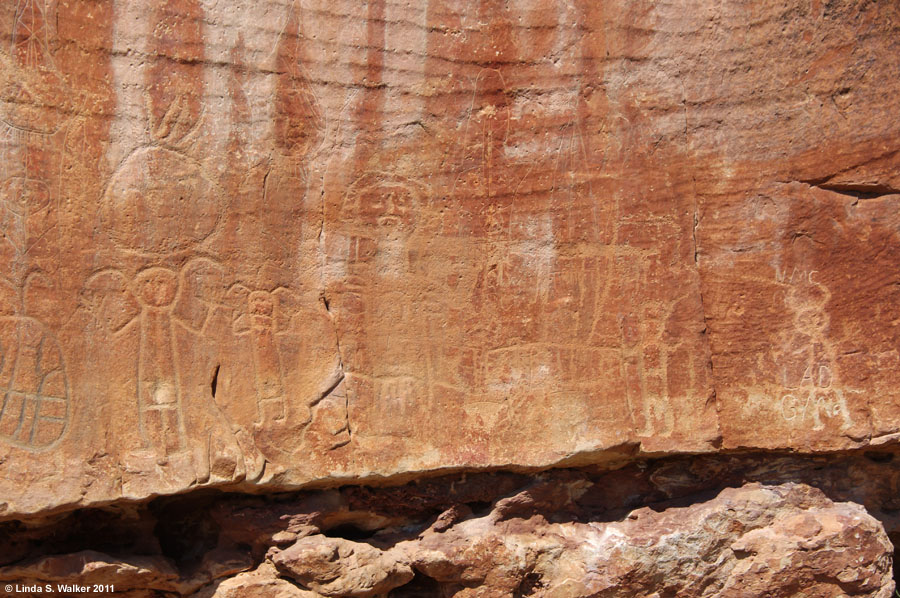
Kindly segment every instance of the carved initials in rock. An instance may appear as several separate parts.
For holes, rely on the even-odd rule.
[[[777,363],[781,364],[783,377],[781,384],[789,392],[780,398],[781,413],[786,421],[802,424],[809,419],[814,430],[824,429],[825,424],[820,417],[839,418],[842,430],[853,424],[844,392],[858,392],[840,385],[839,372],[835,370],[836,356],[827,334],[830,318],[826,309],[832,292],[814,276],[818,271],[799,270],[795,266],[789,279],[776,270],[776,280],[791,284],[785,296],[785,304],[793,316],[794,329],[784,334],[782,349],[775,357]]]

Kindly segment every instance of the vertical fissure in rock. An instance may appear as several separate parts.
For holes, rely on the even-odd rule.
[[[210,385],[211,397],[215,398],[217,393],[219,372],[220,372],[220,364],[217,364],[214,369]]]

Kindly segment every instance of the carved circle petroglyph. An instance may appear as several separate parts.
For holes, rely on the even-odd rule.
[[[48,207],[50,203],[50,191],[47,184],[43,181],[19,176],[14,176],[0,183],[0,203],[16,215],[21,216],[28,214],[35,214]]]
[[[69,419],[69,390],[62,350],[56,338],[38,321],[27,317],[7,316],[0,318],[0,397],[0,441],[30,451],[39,451],[54,447],[65,433]]]
[[[101,217],[104,228],[121,248],[145,255],[167,255],[194,247],[211,235],[217,227],[221,216],[223,193],[216,183],[206,176],[199,164],[182,154],[159,147],[145,147],[135,151],[126,159],[113,176],[101,199]]]

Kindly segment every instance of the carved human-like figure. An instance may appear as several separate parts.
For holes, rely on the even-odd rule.
[[[52,448],[59,442],[66,430],[70,417],[69,385],[62,349],[54,334],[36,319],[15,314],[21,314],[22,296],[33,286],[42,284],[39,274],[32,274],[21,290],[5,279],[0,279],[0,442],[33,452]],[[9,309],[16,305],[20,306],[18,310]]]
[[[189,401],[209,402],[204,398],[187,396],[183,368],[190,360],[183,350],[185,337],[194,337],[196,342],[206,334],[207,326],[217,307],[223,304],[225,289],[222,266],[208,258],[195,258],[187,263],[178,271],[164,267],[150,267],[138,272],[130,278],[117,269],[107,269],[94,274],[85,285],[84,295],[87,306],[112,336],[137,335],[135,399],[142,450],[164,463],[170,456],[184,453],[188,448],[184,405]]]
[[[434,338],[429,326],[432,303],[419,295],[418,288],[423,264],[416,262],[418,229],[427,192],[424,186],[405,177],[389,173],[371,172],[360,177],[346,191],[340,209],[341,231],[329,240],[331,259],[337,261],[345,276],[333,282],[329,290],[336,296],[335,313],[341,333],[341,344],[351,408],[351,419],[362,422],[358,435],[407,438],[413,435],[417,419],[415,410],[427,407],[433,387],[434,363],[430,358],[442,341]]]
[[[58,70],[51,49],[55,11],[53,4],[44,0],[17,0],[9,56],[0,53],[0,60],[5,63],[0,70],[0,120],[5,126],[0,129],[0,219],[5,247],[0,249],[0,256],[6,255],[15,272],[11,275],[21,281],[26,274],[20,260],[56,225],[52,204],[57,195],[55,172],[59,157],[60,133],[73,111],[73,95]]]
[[[144,15],[148,20],[149,48],[158,57],[143,68],[147,139],[129,152],[113,172],[99,198],[98,216],[101,228],[115,249],[117,267],[97,271],[85,282],[82,300],[93,317],[116,343],[134,339],[125,356],[134,351],[134,375],[117,380],[117,384],[135,383],[134,412],[124,417],[135,418],[139,435],[138,445],[125,458],[126,465],[138,475],[148,475],[164,464],[171,464],[179,474],[174,479],[206,479],[214,469],[227,478],[243,474],[239,452],[247,452],[247,461],[253,461],[249,446],[238,448],[230,426],[210,395],[208,361],[215,359],[215,332],[210,332],[209,321],[224,311],[225,268],[210,256],[209,241],[220,229],[227,196],[216,179],[197,158],[204,121],[204,69],[203,7],[195,0],[175,3],[159,0]],[[115,358],[123,363],[128,360],[120,354]]]
[[[238,284],[231,287],[228,294],[234,299],[230,302],[235,306],[235,317],[233,321],[233,331],[239,336],[248,338],[255,372],[258,411],[256,425],[263,428],[273,425],[284,424],[286,419],[286,393],[281,355],[278,347],[279,335],[291,333],[291,312],[283,308],[289,303],[290,291],[282,287],[269,291],[251,290],[242,285]]]

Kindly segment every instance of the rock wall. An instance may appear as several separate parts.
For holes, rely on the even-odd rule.
[[[404,481],[451,471],[502,470],[526,472],[683,455],[785,450],[810,455],[900,447],[900,168],[900,5],[858,0],[753,0],[656,2],[533,0],[367,0],[15,0],[0,7],[0,520],[11,523],[215,487],[245,494]],[[795,509],[847,515],[849,506],[786,501]],[[379,552],[375,561],[394,560],[405,578],[417,560]],[[834,528],[796,533],[831,545]],[[270,559],[263,576],[292,570],[290,563]],[[771,496],[793,496],[785,477]],[[864,549],[879,572],[881,552]]]
[[[1,523],[0,585],[19,584],[14,596],[29,596],[26,587],[55,588],[73,584],[103,584],[130,598],[192,596],[199,598],[294,597],[300,598],[386,596],[397,598],[545,597],[566,598],[648,596],[722,597],[893,597],[891,540],[900,541],[900,470],[889,453],[810,457],[755,454],[641,460],[613,471],[600,467],[555,470],[536,475],[504,472],[451,475],[383,488],[360,486],[253,497],[211,491],[158,499],[144,504],[121,503],[101,509],[87,509],[24,524]]]

